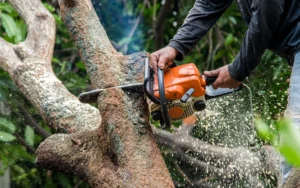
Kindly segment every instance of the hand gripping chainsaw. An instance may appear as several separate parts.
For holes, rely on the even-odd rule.
[[[165,72],[158,68],[158,75],[155,76],[154,72],[149,65],[149,58],[145,58],[145,65],[144,82],[135,84],[117,86],[114,88],[121,88],[127,91],[143,91],[151,102],[149,107],[152,118],[155,121],[159,121],[162,128],[165,129],[170,128],[171,122],[181,120],[194,114],[195,112],[204,110],[206,107],[206,100],[232,93],[240,90],[243,87],[233,89],[225,88],[221,88],[214,90],[211,85],[215,81],[217,77],[208,77],[201,75],[195,64],[191,63],[172,67]],[[98,89],[87,92],[85,92],[79,95],[79,100],[82,102],[90,102],[88,103],[96,102],[98,95],[106,89]]]

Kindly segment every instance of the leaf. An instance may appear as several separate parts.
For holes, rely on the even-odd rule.
[[[26,125],[25,132],[25,139],[27,143],[31,146],[35,145],[34,144],[35,139],[35,135],[34,131],[31,127],[27,126]]]
[[[10,133],[14,133],[16,129],[16,127],[13,123],[9,121],[5,118],[1,118],[0,116],[0,126],[3,126],[7,128],[12,132]]]
[[[8,13],[12,13],[17,12],[15,10],[10,4],[6,3],[0,3],[0,10],[2,11],[6,11]]]
[[[262,137],[264,139],[270,140],[270,129],[267,124],[263,121],[261,120],[257,120],[256,123],[256,128],[260,137]]]
[[[55,10],[55,8],[51,5],[47,3],[43,3],[43,4],[47,9],[49,12],[53,13]]]
[[[27,32],[27,28],[25,23],[21,20],[17,20],[16,22],[17,30],[15,37],[14,42],[17,43],[24,41],[26,37]]]
[[[11,16],[7,14],[2,12],[0,15],[1,21],[2,19],[2,24],[8,37],[12,38],[13,37],[15,36],[17,32],[17,28],[16,24],[14,20]]]
[[[234,38],[232,34],[230,34],[226,37],[225,42],[225,46],[227,46],[231,45],[234,40]]]
[[[86,70],[85,65],[84,66],[83,62],[79,61],[81,62],[76,63],[76,67],[83,70]]]
[[[59,173],[58,174],[57,179],[58,179],[62,186],[63,187],[72,187],[70,180],[65,174]]]
[[[129,42],[133,39],[130,37],[126,37],[124,38],[117,43],[121,46],[129,43],[131,43]]]
[[[236,25],[237,23],[237,21],[235,17],[231,16],[229,16],[229,20],[234,24]]]
[[[290,120],[284,119],[277,123],[281,139],[279,144],[279,148],[278,148],[282,155],[286,158],[288,162],[298,167],[300,167],[300,134],[299,130],[294,127]]]
[[[16,139],[16,137],[8,133],[0,131],[0,141],[5,142],[10,142]]]

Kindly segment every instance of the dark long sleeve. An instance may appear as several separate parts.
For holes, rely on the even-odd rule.
[[[251,73],[256,67],[261,59],[263,54],[267,48],[269,44],[273,34],[277,29],[279,27],[280,19],[284,11],[284,1],[280,0],[253,0],[251,8],[252,15],[247,32],[246,32],[240,51],[237,56],[234,62],[229,65],[229,71],[232,77],[239,81],[243,81],[246,77],[250,75]]]
[[[170,42],[168,46],[170,46],[176,49],[180,52],[176,59],[181,61],[183,57],[192,50],[192,49],[216,22],[228,7],[231,4],[232,0],[196,0],[194,6],[190,11],[183,24],[179,29],[176,34]]]

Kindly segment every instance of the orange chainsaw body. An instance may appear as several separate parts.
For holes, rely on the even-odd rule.
[[[181,99],[181,98],[190,88],[194,88],[195,90],[193,94],[191,95],[194,97],[200,97],[205,95],[205,89],[206,83],[205,78],[201,76],[199,71],[195,65],[195,64],[191,63],[183,65],[179,66],[178,66],[165,71],[164,78],[164,83],[166,99],[171,100],[176,100]],[[153,88],[155,97],[159,98],[158,80],[156,76],[154,78],[154,84]]]

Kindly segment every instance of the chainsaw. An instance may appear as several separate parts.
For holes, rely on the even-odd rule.
[[[226,88],[213,89],[212,84],[218,77],[208,77],[201,75],[195,64],[191,63],[178,66],[171,66],[171,68],[165,71],[158,68],[157,76],[156,77],[153,70],[149,65],[149,58],[145,58],[145,64],[144,83],[131,84],[113,87],[114,88],[120,88],[126,91],[144,92],[148,99],[151,101],[149,107],[151,116],[154,121],[159,121],[162,128],[167,129],[171,127],[171,122],[182,120],[194,114],[195,112],[204,110],[206,107],[206,101],[210,99],[218,97],[238,91],[242,89],[242,84],[240,87],[232,89]],[[78,96],[81,102],[92,103],[96,101],[100,93],[107,89],[98,89],[82,93]]]

